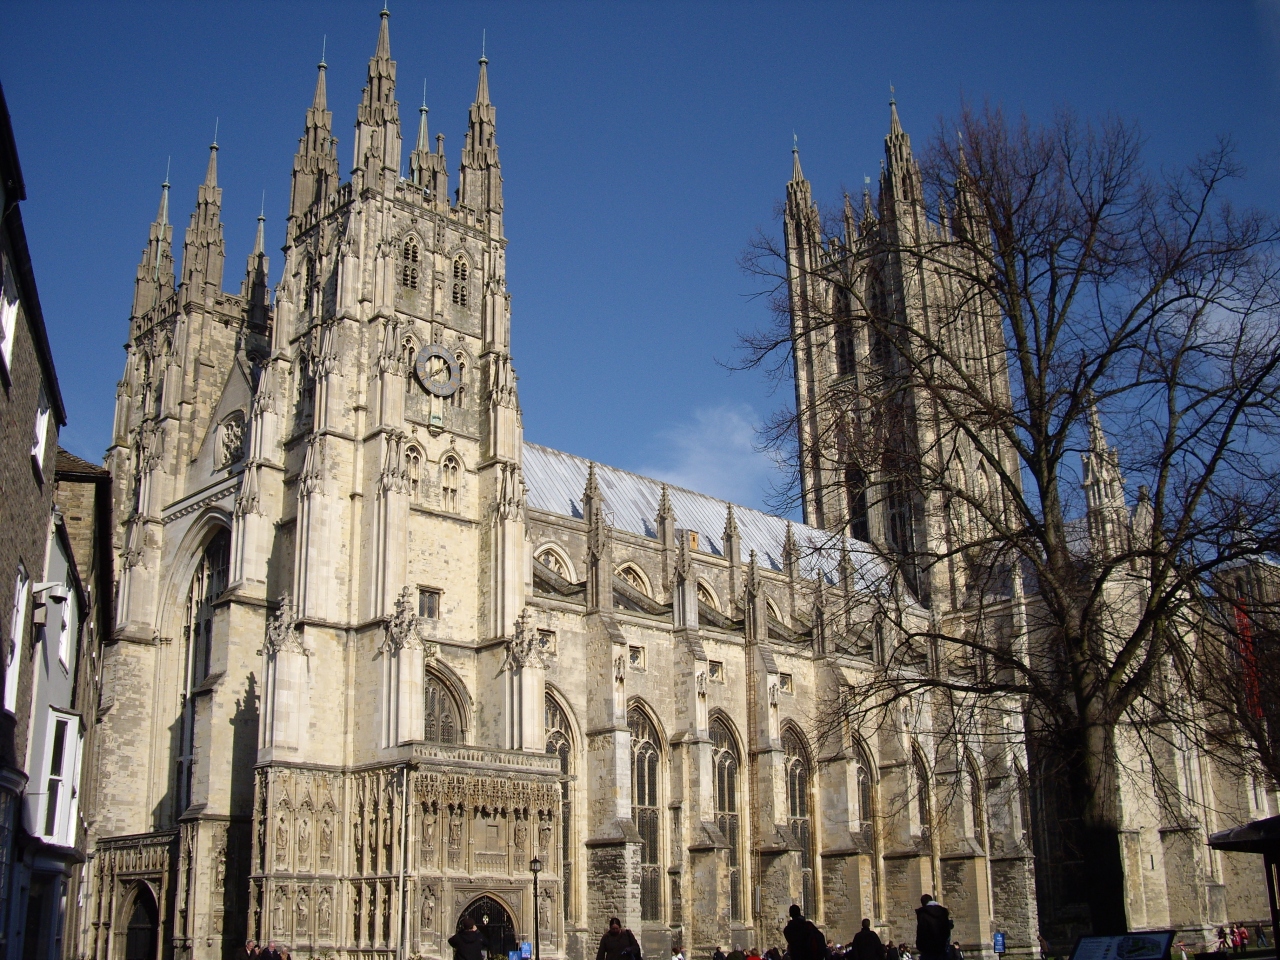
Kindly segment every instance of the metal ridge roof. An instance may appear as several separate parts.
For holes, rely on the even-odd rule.
[[[740,505],[732,504],[741,538],[741,554],[744,564],[754,549],[759,566],[781,572],[786,528],[790,524],[800,552],[800,566],[804,577],[815,578],[820,570],[828,583],[837,583],[842,540],[865,586],[867,575],[881,566],[869,544]],[[529,508],[564,516],[582,519],[581,502],[590,463],[587,459],[526,441],[523,447],[523,467]],[[612,526],[637,535],[657,539],[656,518],[663,482],[596,462],[597,478]],[[668,494],[678,528],[697,531],[701,551],[724,556],[723,534],[729,502],[667,483]]]

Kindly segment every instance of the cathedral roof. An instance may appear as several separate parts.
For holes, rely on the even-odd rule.
[[[734,511],[741,538],[741,560],[745,564],[754,549],[759,566],[777,571],[783,570],[783,549],[789,525],[800,549],[802,574],[813,578],[820,569],[829,583],[837,583],[842,539],[855,568],[866,572],[878,564],[870,545],[734,503]],[[524,442],[523,471],[528,488],[527,503],[532,509],[581,519],[581,502],[590,464],[589,460],[533,443]],[[596,475],[613,527],[656,540],[655,519],[664,482],[596,463]],[[724,554],[723,532],[729,502],[670,484],[666,485],[678,528],[697,531],[701,551],[720,556]]]

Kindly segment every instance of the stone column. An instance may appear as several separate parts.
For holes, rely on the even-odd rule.
[[[297,754],[301,747],[309,710],[309,652],[299,625],[298,614],[290,598],[287,594],[281,601],[279,610],[268,622],[262,654],[264,658],[264,677],[261,746],[267,753],[258,760],[270,759]]]

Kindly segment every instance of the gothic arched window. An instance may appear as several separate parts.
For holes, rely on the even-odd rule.
[[[458,512],[459,506],[459,482],[460,470],[458,461],[453,455],[449,455],[444,458],[441,468],[441,500],[443,509],[450,512]]]
[[[419,280],[418,271],[416,267],[406,263],[402,269],[402,286],[408,289],[417,289]]]
[[[922,836],[928,837],[931,832],[931,807],[929,797],[929,783],[927,767],[921,754],[916,749],[913,753],[912,762],[915,812]]]
[[[661,875],[659,851],[660,817],[658,779],[659,760],[658,739],[653,725],[645,713],[638,707],[632,707],[627,714],[631,736],[632,770],[632,810],[633,820],[641,839],[641,919],[646,920],[661,920]]]
[[[230,558],[230,532],[220,527],[205,547],[189,585],[185,614],[184,633],[183,690],[181,728],[176,774],[174,818],[185,811],[191,800],[191,780],[194,761],[194,738],[195,704],[193,692],[209,675],[213,649],[214,603],[227,587]]]
[[[651,591],[648,583],[643,573],[633,564],[628,563],[621,566],[618,570],[618,576],[645,596],[651,596]]]
[[[799,735],[793,730],[788,729],[783,735],[784,768],[786,773],[789,825],[793,836],[800,845],[802,893],[802,909],[807,917],[815,913],[814,865],[815,859],[811,804],[811,769],[808,758],[808,752]]]
[[[849,520],[849,535],[855,539],[865,542],[870,542],[868,516],[867,493],[867,480],[864,472],[857,464],[849,464],[845,470],[845,487]]]
[[[424,741],[445,744],[456,744],[458,735],[457,711],[452,697],[444,683],[434,676],[427,674],[424,684]]]
[[[459,255],[453,262],[453,274],[452,303],[462,306],[468,306],[468,287],[469,265],[463,256]]]
[[[469,269],[468,264],[464,257],[460,255],[456,257],[453,266],[453,280],[465,283],[468,279]]]
[[[716,823],[729,846],[729,860],[731,921],[742,921],[743,915],[741,865],[741,837],[738,796],[738,779],[740,760],[736,742],[723,720],[717,716],[710,724],[710,736],[712,743],[715,774]]]
[[[536,559],[549,569],[565,580],[570,579],[568,567],[561,555],[554,549],[547,547],[538,553]]]
[[[718,612],[720,609],[719,603],[717,598],[709,586],[701,581],[697,581],[696,590],[697,599]]]
[[[560,766],[561,816],[560,855],[562,888],[563,893],[561,897],[565,921],[570,918],[569,909],[573,862],[571,841],[572,817],[571,783],[572,777],[572,751],[570,726],[567,716],[553,697],[547,693],[544,706],[544,725],[546,733],[546,753],[558,757]]]
[[[973,838],[981,846],[985,848],[986,840],[985,818],[982,791],[982,784],[977,763],[971,755],[966,758],[966,773],[968,781],[969,791],[970,823]]]
[[[460,408],[464,405],[465,381],[466,366],[463,354],[458,353],[455,358],[457,363],[458,373],[458,386],[450,398],[451,405],[456,408]]]
[[[406,448],[404,456],[405,473],[411,502],[419,502],[421,487],[421,453],[417,446],[411,445]]]
[[[855,761],[856,765],[856,778],[858,797],[858,817],[865,830],[870,825],[874,812],[873,784],[870,765],[865,756],[860,753]]]
[[[420,253],[418,243],[415,237],[410,236],[405,239],[403,247],[403,260],[405,264],[418,264],[420,259]]]

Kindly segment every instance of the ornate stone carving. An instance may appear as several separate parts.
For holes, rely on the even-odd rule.
[[[435,927],[435,915],[436,895],[433,887],[428,883],[424,889],[421,911],[421,929],[424,933],[434,931]]]
[[[247,434],[246,421],[243,411],[237,410],[227,417],[220,426],[220,438],[218,468],[226,468],[239,461],[245,456]]]
[[[298,934],[304,934],[307,929],[310,916],[310,909],[308,893],[306,888],[300,886],[297,891],[295,899],[295,911],[297,928]]]
[[[284,936],[287,932],[287,890],[282,886],[276,888],[274,898],[272,910],[272,931],[275,936]]]
[[[614,675],[615,681],[621,683],[625,681],[626,659],[625,654],[619,654],[615,657],[614,664]]]
[[[544,668],[546,664],[544,651],[537,631],[531,624],[531,611],[527,606],[517,618],[513,635],[508,641],[506,647],[506,655],[500,671],[528,667]]]
[[[310,652],[304,643],[301,633],[297,630],[298,620],[297,612],[290,596],[287,594],[282,597],[278,611],[268,622],[263,652],[273,656],[281,652],[294,652],[309,656]]]
[[[297,863],[299,870],[305,871],[310,865],[311,834],[309,817],[305,815],[298,821],[296,837]]]
[[[275,831],[275,861],[278,866],[284,866],[287,862],[289,841],[287,815],[282,811],[277,817]]]
[[[777,707],[779,700],[779,691],[778,684],[775,682],[769,684],[768,691],[768,696],[770,707]]]
[[[437,654],[438,646],[427,639],[427,619],[417,615],[415,599],[412,588],[406,585],[402,589],[395,603],[395,613],[386,621],[383,649],[389,651],[397,651],[401,649],[421,649],[429,660]]]
[[[697,694],[704,697],[707,695],[707,675],[705,670],[699,670],[695,676],[695,683]]]

